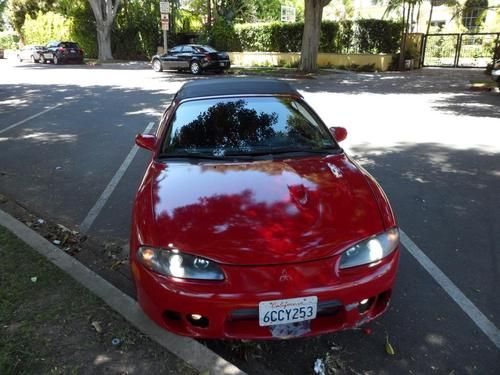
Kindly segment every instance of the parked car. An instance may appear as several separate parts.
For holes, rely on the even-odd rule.
[[[283,81],[247,78],[199,80],[184,84],[162,117],[156,135],[137,135],[136,144],[153,152],[152,158],[136,195],[131,226],[130,260],[139,302],[145,312],[159,325],[180,335],[209,338],[265,339],[314,335],[360,326],[386,311],[391,296],[399,259],[399,232],[393,212],[382,189],[368,172],[347,156],[339,144],[348,134],[342,127],[328,128],[297,91]]]
[[[500,59],[498,60],[496,60],[494,64],[491,72],[492,78],[500,84]]]
[[[230,62],[229,55],[225,52],[220,52],[209,46],[203,45],[187,44],[189,45],[180,45],[169,49],[166,54],[153,56],[152,61],[152,67],[156,72],[160,72],[164,70],[176,70],[180,71],[184,70],[189,71],[193,74],[197,75],[205,71],[209,71],[222,72],[230,68]]]
[[[69,62],[73,62],[81,64],[83,63],[84,56],[84,52],[76,42],[70,42],[52,41],[47,44],[47,49],[51,54],[50,58],[43,57],[41,60],[42,63],[52,61],[55,65]]]
[[[20,63],[24,60],[28,60],[32,62],[32,63],[36,63],[40,61],[43,56],[47,51],[47,49],[43,46],[31,45],[30,45],[23,47],[17,54],[17,59]]]

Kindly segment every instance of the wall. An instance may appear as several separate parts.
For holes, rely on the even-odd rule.
[[[377,71],[386,71],[390,65],[393,57],[391,54],[380,54],[376,55],[370,54],[344,54],[318,53],[318,63],[319,67],[330,67],[347,66],[355,64],[360,66],[374,64]],[[232,65],[241,66],[283,66],[281,65],[295,66],[300,62],[300,53],[259,52],[229,52]]]

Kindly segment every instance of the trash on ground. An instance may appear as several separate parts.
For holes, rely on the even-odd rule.
[[[115,347],[117,347],[121,345],[122,341],[118,338],[113,338],[111,342],[111,344]]]
[[[59,240],[53,240],[52,243],[56,245],[60,245],[61,243],[61,241]]]
[[[41,225],[45,223],[45,220],[44,220],[40,218],[38,220],[37,218],[37,223]]]
[[[320,375],[326,375],[326,370],[325,365],[322,359],[320,358],[316,359],[316,360],[314,364],[314,370],[315,374]]]
[[[102,333],[102,328],[99,322],[97,321],[93,321],[91,324],[96,331],[98,333]]]
[[[389,341],[388,335],[386,335],[386,340],[385,349],[387,354],[392,356],[395,355],[395,351],[393,347]]]
[[[36,283],[37,281],[37,277],[35,276],[36,277],[31,277],[30,279],[32,283]]]

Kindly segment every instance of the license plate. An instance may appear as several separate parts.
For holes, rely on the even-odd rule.
[[[220,66],[225,66],[225,63],[221,62],[220,63],[219,62]]]
[[[53,56],[51,53],[45,53],[43,54],[45,58],[51,59]]]
[[[316,317],[317,309],[317,296],[312,296],[310,297],[306,297],[260,302],[259,305],[259,326],[267,326],[311,320]]]
[[[75,53],[75,50],[74,49],[70,49],[70,53]]]

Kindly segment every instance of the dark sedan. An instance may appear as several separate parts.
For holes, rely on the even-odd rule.
[[[63,41],[53,41],[48,43],[47,47],[48,51],[52,54],[49,58],[42,58],[39,62],[44,63],[48,61],[52,61],[55,65],[69,62],[73,62],[81,64],[83,63],[84,56],[84,52],[77,43],[73,42]]]
[[[153,56],[152,61],[152,67],[157,72],[170,69],[179,71],[188,70],[193,74],[197,75],[205,71],[209,71],[222,72],[230,68],[230,60],[227,52],[220,52],[209,46],[189,44],[190,45],[181,45],[171,48],[166,54]]]

